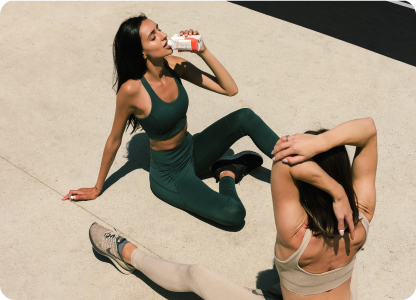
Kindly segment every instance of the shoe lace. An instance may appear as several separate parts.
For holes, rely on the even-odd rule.
[[[104,233],[104,239],[108,242],[115,243],[118,237],[120,236],[118,230],[114,228],[115,231],[113,232],[114,231],[109,231]]]

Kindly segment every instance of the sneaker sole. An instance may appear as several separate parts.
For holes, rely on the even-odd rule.
[[[107,253],[100,250],[95,244],[91,236],[91,231],[89,231],[89,238],[92,245],[95,251],[96,251],[100,254],[110,259],[113,263],[116,268],[122,273],[126,275],[131,275],[134,271],[136,269],[131,270],[131,271],[122,267],[121,264],[121,263],[125,264],[122,261],[116,258],[111,255],[111,256]],[[93,223],[90,228],[91,230],[91,227],[96,223]]]
[[[243,152],[230,156],[225,156],[221,157],[218,161],[212,164],[211,169],[212,170],[216,170],[221,167],[225,165],[236,163],[236,160],[243,157],[244,156],[246,156],[245,159],[248,163],[247,168],[247,174],[252,170],[256,168],[261,166],[263,162],[263,160],[261,156],[255,152],[251,151],[243,151]]]

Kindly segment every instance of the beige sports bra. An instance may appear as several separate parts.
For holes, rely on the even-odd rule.
[[[309,295],[322,293],[333,289],[341,285],[351,277],[356,259],[356,254],[354,257],[348,264],[340,268],[319,274],[312,274],[300,268],[298,262],[308,245],[312,236],[312,231],[307,228],[301,244],[298,250],[285,261],[279,261],[275,255],[275,264],[279,274],[281,283],[285,288],[294,293],[302,295]],[[362,247],[366,244],[369,228],[369,222],[365,216],[359,211],[359,215],[362,224],[366,232],[366,240]]]

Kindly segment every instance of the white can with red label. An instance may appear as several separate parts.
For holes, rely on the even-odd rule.
[[[186,37],[183,35],[176,34],[172,36],[170,40],[168,40],[168,44],[171,48],[173,50],[181,50],[198,51],[200,50],[203,44],[201,35],[190,35]]]

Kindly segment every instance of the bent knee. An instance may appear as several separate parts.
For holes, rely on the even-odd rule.
[[[236,226],[241,224],[244,220],[246,215],[246,211],[243,205],[235,200],[231,199],[226,206],[221,209],[222,210],[218,212],[216,216],[217,218],[217,222],[223,225],[228,226]]]
[[[258,117],[251,108],[242,108],[230,114],[227,119],[229,125],[233,132],[234,131],[238,131],[243,130],[243,131],[250,126],[249,124],[253,122],[254,119]]]
[[[252,109],[248,108],[241,108],[235,112],[239,119],[243,121],[247,121],[246,120],[254,117],[257,116],[255,112]]]

